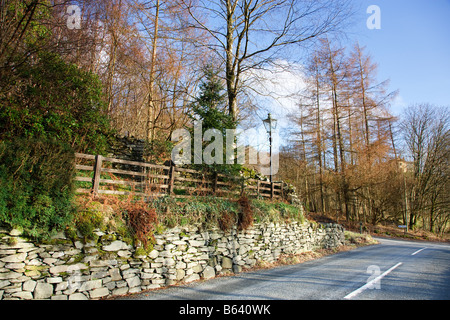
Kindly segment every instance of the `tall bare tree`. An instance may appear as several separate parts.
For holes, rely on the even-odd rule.
[[[345,0],[336,1],[270,0],[216,0],[212,1],[196,0],[179,0],[180,4],[190,13],[192,20],[190,27],[198,28],[209,33],[213,41],[207,45],[215,51],[225,67],[225,77],[227,88],[229,113],[236,120],[239,114],[238,97],[243,88],[244,76],[247,71],[268,66],[277,59],[286,58],[287,47],[302,44],[307,41],[333,31],[337,31],[348,16],[350,11],[350,2]],[[208,17],[208,22],[202,22],[202,17]]]
[[[291,118],[300,131],[297,135],[304,144],[299,145],[311,156],[305,158],[312,176],[308,181],[309,199],[317,199],[318,203],[310,206],[324,211],[342,213],[347,220],[358,218],[376,221],[385,216],[387,211],[398,203],[385,196],[380,188],[391,181],[397,183],[393,176],[397,169],[391,163],[395,158],[396,151],[391,153],[393,137],[392,125],[396,119],[388,112],[389,95],[385,94],[384,83],[377,84],[375,75],[376,65],[370,62],[369,56],[357,45],[349,51],[325,37],[309,59],[305,73],[307,85],[302,95],[299,112]],[[297,183],[300,189],[305,189],[303,181]]]
[[[420,218],[428,220],[430,230],[434,231],[436,219],[444,217],[443,221],[448,221],[449,210],[448,191],[449,179],[448,160],[450,156],[450,125],[449,108],[438,107],[428,104],[419,104],[408,107],[405,111],[404,118],[401,125],[408,155],[412,162],[412,171],[410,177],[410,187],[408,191],[410,207],[409,226],[413,229],[417,224]]]

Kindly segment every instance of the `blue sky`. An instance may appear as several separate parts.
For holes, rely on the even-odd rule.
[[[378,63],[378,80],[391,79],[390,91],[399,90],[399,96],[392,104],[391,110],[397,115],[404,108],[411,104],[426,102],[438,105],[450,106],[450,0],[354,0],[357,7],[356,23],[350,29],[350,41],[358,40],[361,45],[366,46],[366,52],[371,54],[374,62]],[[366,22],[371,15],[365,12],[370,5],[377,5],[381,11],[381,29],[367,29]]]
[[[364,53],[372,55],[372,61],[378,64],[377,81],[381,82],[390,79],[389,92],[398,90],[399,94],[391,104],[390,110],[394,115],[398,116],[410,105],[418,103],[429,103],[440,106],[450,106],[450,0],[354,0],[356,16],[352,19],[353,23],[345,31],[348,43],[341,43],[351,49],[356,40],[366,48]],[[258,111],[257,120],[253,125],[262,126],[262,119],[267,118],[267,111],[279,120],[279,131],[282,136],[289,136],[292,125],[289,121],[289,111],[297,110],[298,96],[282,97],[282,95],[297,92],[302,84],[302,73],[296,74],[291,72],[282,72],[275,77],[275,83],[269,83],[268,87],[281,95],[277,102],[269,98],[258,97],[260,110]],[[367,28],[367,19],[372,15],[367,13],[367,8],[372,5],[377,5],[381,12],[381,30],[371,30]],[[281,143],[286,140],[282,138]]]
[[[342,40],[348,48],[352,48],[356,40],[366,48],[364,53],[372,55],[372,61],[378,64],[377,81],[390,80],[389,92],[399,91],[398,95],[391,105],[391,112],[398,117],[402,110],[412,104],[421,103],[429,103],[441,106],[450,106],[450,0],[353,0],[354,4],[355,15],[350,26],[345,30],[346,40]],[[269,111],[281,120],[280,127],[284,128],[289,127],[287,112],[294,110],[299,98],[279,98],[278,103],[268,99],[259,98],[261,109],[258,116],[263,119]],[[291,74],[283,72],[276,77],[277,83],[269,84],[269,88],[276,88],[275,92],[283,93],[296,92],[301,84],[301,75]],[[372,5],[376,5],[380,8],[381,16],[381,29],[368,29],[367,21],[371,14],[367,13],[367,8]],[[308,55],[307,50],[303,54]]]

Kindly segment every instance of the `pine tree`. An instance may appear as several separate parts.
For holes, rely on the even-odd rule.
[[[222,140],[221,149],[223,155],[220,160],[221,163],[205,164],[204,162],[200,165],[194,165],[195,169],[213,172],[217,172],[236,175],[242,166],[236,164],[230,165],[226,163],[226,149],[227,129],[236,129],[237,123],[227,111],[227,101],[225,89],[222,81],[213,67],[209,66],[204,70],[205,78],[200,87],[200,92],[198,97],[192,105],[193,114],[192,119],[202,124],[202,135],[203,139],[202,146],[202,154],[209,145],[215,142],[214,138],[210,139],[213,141],[205,141],[205,133],[209,132],[213,129],[217,130],[220,134]],[[216,149],[212,155],[217,158],[215,153],[220,151]],[[194,129],[192,129],[191,135],[194,136]]]
[[[210,66],[208,66],[205,71],[205,79],[200,86],[200,93],[192,107],[195,119],[203,122],[203,134],[206,130],[215,128],[225,133],[225,129],[233,129],[236,127],[236,123],[230,115],[226,113],[226,105],[227,101],[224,86],[216,71]]]

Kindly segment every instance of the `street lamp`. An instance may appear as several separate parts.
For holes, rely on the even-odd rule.
[[[271,184],[273,182],[272,169],[272,131],[275,130],[276,130],[277,124],[277,120],[271,117],[271,116],[270,112],[267,119],[263,120],[264,126],[266,130],[269,135],[270,156],[270,180]]]

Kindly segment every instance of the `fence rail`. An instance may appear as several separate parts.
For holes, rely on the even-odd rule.
[[[85,193],[119,195],[132,195],[154,197],[170,195],[176,198],[185,198],[193,196],[212,195],[231,198],[236,197],[244,192],[251,197],[277,198],[281,199],[285,198],[284,189],[284,182],[269,182],[260,180],[229,176],[217,173],[209,174],[194,170],[173,166],[157,165],[141,162],[131,161],[95,155],[76,153],[76,167],[77,175],[75,179],[80,183],[76,193]]]

